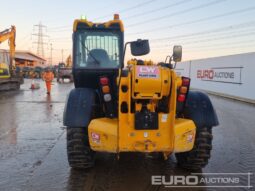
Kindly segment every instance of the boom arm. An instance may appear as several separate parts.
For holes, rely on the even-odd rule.
[[[10,54],[10,63],[9,67],[10,69],[10,73],[12,73],[13,60],[15,55],[15,49],[16,43],[15,45],[16,35],[16,28],[17,27],[13,26],[12,25],[10,29],[3,30],[5,31],[0,32],[0,44],[5,41],[8,40],[9,40]]]

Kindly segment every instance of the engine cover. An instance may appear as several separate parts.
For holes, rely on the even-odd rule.
[[[146,65],[135,65],[132,72],[132,98],[135,99],[160,99],[164,96],[168,96],[169,95],[170,85],[170,70],[166,68],[160,66]]]

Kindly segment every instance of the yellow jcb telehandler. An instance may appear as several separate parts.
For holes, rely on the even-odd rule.
[[[75,20],[73,27],[73,71],[75,88],[69,93],[64,113],[64,124],[67,128],[67,153],[70,166],[74,168],[86,168],[94,166],[96,152],[106,152],[118,154],[122,152],[162,153],[166,160],[170,154],[175,154],[180,166],[187,169],[202,169],[208,162],[212,145],[212,127],[218,125],[218,119],[213,107],[207,95],[200,92],[189,91],[190,78],[177,76],[172,63],[181,61],[182,53],[182,46],[175,46],[169,63],[155,64],[151,61],[133,59],[124,64],[125,49],[130,44],[132,56],[140,56],[148,54],[150,50],[148,40],[138,40],[124,44],[124,30],[123,23],[116,14],[113,20],[103,23],[93,23],[85,19]]]

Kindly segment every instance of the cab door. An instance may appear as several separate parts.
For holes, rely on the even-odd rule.
[[[8,78],[10,77],[9,66],[9,56],[8,52],[4,51],[0,51],[0,78]]]

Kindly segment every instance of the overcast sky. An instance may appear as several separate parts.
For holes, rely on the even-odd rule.
[[[17,50],[29,50],[36,53],[37,45],[32,43],[38,39],[31,34],[37,33],[37,28],[32,26],[41,22],[45,27],[44,34],[49,36],[44,38],[45,42],[45,57],[50,58],[50,43],[53,47],[53,59],[56,64],[61,60],[61,50],[63,49],[65,58],[71,53],[72,45],[72,26],[74,19],[79,18],[83,15],[86,15],[87,19],[93,21],[100,22],[109,21],[114,13],[119,13],[124,23],[126,41],[134,40],[138,38],[145,38],[150,40],[151,52],[145,59],[151,58],[156,61],[161,61],[172,52],[173,45],[177,44],[183,46],[183,59],[187,60],[218,56],[248,52],[254,52],[255,48],[255,0],[141,0],[128,0],[124,1],[116,0],[68,0],[12,0],[1,2],[0,20],[0,32],[14,24],[17,29]],[[7,48],[6,42],[0,48]]]

